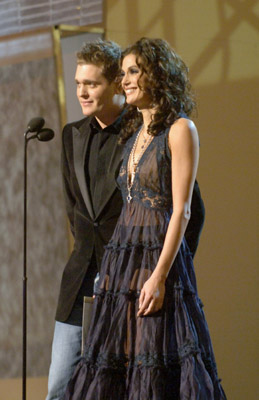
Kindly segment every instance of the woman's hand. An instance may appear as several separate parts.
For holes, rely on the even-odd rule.
[[[139,310],[136,316],[145,316],[154,313],[158,311],[162,308],[165,294],[165,278],[157,277],[152,275],[144,284],[140,294],[139,301]]]

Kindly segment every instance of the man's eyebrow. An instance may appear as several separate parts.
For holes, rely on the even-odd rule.
[[[78,83],[83,82],[81,83],[88,84],[92,84],[92,83],[96,84],[99,82],[95,80],[83,79],[85,80],[80,80],[80,81],[77,79],[75,79],[75,82]]]

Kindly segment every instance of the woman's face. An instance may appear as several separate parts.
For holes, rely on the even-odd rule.
[[[150,97],[145,89],[147,86],[147,78],[145,73],[141,75],[142,71],[138,66],[136,62],[136,56],[133,54],[129,54],[124,57],[122,64],[122,79],[121,84],[126,96],[126,101],[128,104],[137,106],[140,109],[149,108],[151,103]]]

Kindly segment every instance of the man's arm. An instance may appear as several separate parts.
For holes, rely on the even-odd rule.
[[[193,258],[196,252],[198,246],[199,240],[204,223],[205,217],[205,208],[197,181],[195,181],[192,198],[191,207],[191,216],[190,220],[188,224],[184,235],[190,250]]]
[[[66,210],[67,214],[70,224],[71,231],[74,237],[74,211],[75,199],[71,189],[71,181],[69,164],[68,162],[66,150],[66,143],[67,145],[66,136],[72,133],[67,130],[67,126],[65,126],[62,133],[62,140],[61,163],[61,167],[63,186],[63,190],[65,201]]]

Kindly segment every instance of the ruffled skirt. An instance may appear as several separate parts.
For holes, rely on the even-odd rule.
[[[64,396],[64,400],[191,400],[222,400],[226,398],[218,378],[214,356],[208,329],[202,308],[202,304],[198,296],[191,254],[184,239],[166,282],[166,291],[163,307],[160,311],[149,316],[137,317],[139,293],[144,283],[151,275],[159,258],[168,224],[171,214],[148,209],[146,215],[142,210],[127,204],[104,254],[98,287],[94,301],[93,316],[86,340],[84,356],[77,367]]]

